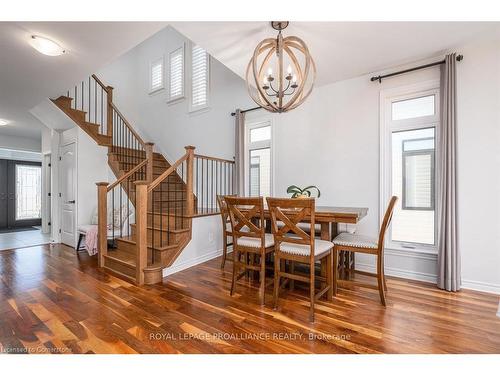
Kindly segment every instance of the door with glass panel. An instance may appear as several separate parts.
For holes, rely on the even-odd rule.
[[[41,225],[41,163],[37,162],[33,162],[9,160],[2,160],[0,164],[0,227],[7,228],[34,226]]]

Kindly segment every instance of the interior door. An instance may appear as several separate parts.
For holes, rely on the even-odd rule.
[[[6,228],[8,224],[8,188],[7,169],[8,167],[7,160],[0,159],[0,229]]]
[[[60,216],[61,226],[61,242],[69,246],[75,247],[76,231],[76,162],[76,150],[75,143],[71,143],[60,147],[60,202],[61,212]]]

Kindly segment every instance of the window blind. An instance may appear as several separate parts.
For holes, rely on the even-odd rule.
[[[153,92],[163,88],[164,87],[163,82],[163,59],[161,59],[151,64],[151,70],[150,75],[151,73],[150,82],[150,91]]]
[[[208,105],[208,55],[206,51],[199,46],[193,46],[192,51],[192,76],[191,99],[191,109],[197,109]]]
[[[170,100],[178,98],[184,95],[184,51],[183,47],[182,47],[170,53],[170,73],[169,80],[170,78],[169,87],[169,96]]]

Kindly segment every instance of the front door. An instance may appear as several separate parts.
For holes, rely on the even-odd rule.
[[[0,162],[0,229],[22,227],[36,226],[41,225],[41,163],[37,162],[10,160],[1,159]]]
[[[60,147],[60,201],[61,213],[60,217],[61,221],[61,242],[69,246],[74,247],[75,245],[76,221],[76,150],[75,143],[71,143]]]
[[[6,228],[8,225],[8,176],[8,161],[6,160],[0,159],[0,229]]]

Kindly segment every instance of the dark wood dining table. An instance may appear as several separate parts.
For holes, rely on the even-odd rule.
[[[352,224],[357,224],[362,218],[366,216],[368,212],[368,208],[358,207],[348,207],[326,206],[315,206],[315,224],[320,224],[321,232],[320,239],[331,241],[337,234],[337,224],[341,223]],[[266,204],[264,210],[264,216],[266,220],[270,220],[270,215]],[[303,221],[306,222],[310,222],[310,217],[306,216]],[[245,212],[245,208],[240,207],[240,212]]]

